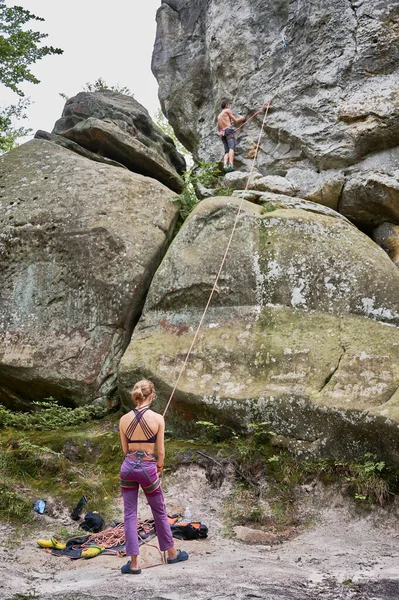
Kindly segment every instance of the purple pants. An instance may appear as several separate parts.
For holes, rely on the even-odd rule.
[[[121,467],[120,476],[122,486],[131,484],[131,487],[122,487],[122,492],[124,504],[124,525],[126,545],[126,554],[130,556],[139,554],[139,549],[137,525],[138,485],[141,485],[145,492],[147,500],[151,508],[155,524],[156,531],[158,538],[160,550],[164,551],[168,550],[174,546],[173,538],[168,520],[163,494],[161,487],[157,485],[158,479],[157,468],[155,462],[145,461],[140,462],[132,457],[126,457]],[[157,488],[153,491],[146,491],[145,487],[148,489]]]

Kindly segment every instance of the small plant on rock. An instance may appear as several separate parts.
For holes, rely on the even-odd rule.
[[[46,430],[63,429],[81,424],[104,416],[104,412],[103,408],[96,406],[87,406],[74,409],[60,405],[52,398],[48,398],[43,401],[33,403],[34,412],[13,412],[0,404],[0,428],[9,427],[17,428],[23,430]]]

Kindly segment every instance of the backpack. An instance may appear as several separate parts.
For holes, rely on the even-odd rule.
[[[207,537],[208,533],[208,527],[205,525],[198,522],[177,522],[171,525],[171,529],[173,537],[177,539],[184,540],[190,540],[203,539]]]
[[[91,531],[89,532],[97,533],[103,529],[104,523],[103,519],[99,513],[94,511],[95,512],[90,512],[85,515],[84,519],[80,525],[80,527],[86,531]]]

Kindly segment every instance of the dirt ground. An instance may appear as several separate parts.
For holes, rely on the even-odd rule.
[[[50,555],[36,545],[37,537],[50,537],[62,526],[76,530],[76,526],[66,513],[56,519],[43,515],[38,517],[38,531],[30,534],[15,548],[10,529],[4,525],[0,529],[0,599],[30,598],[74,600],[123,598],[136,600],[229,599],[240,600],[258,598],[265,600],[347,600],[399,600],[399,528],[397,515],[380,510],[366,516],[356,516],[345,502],[336,501],[325,504],[313,515],[312,524],[286,542],[270,545],[249,545],[232,538],[223,537],[221,510],[223,500],[229,489],[227,482],[221,490],[210,487],[200,467],[184,467],[166,482],[165,497],[169,515],[190,506],[194,520],[200,520],[209,527],[209,537],[204,540],[185,542],[176,541],[176,546],[186,549],[190,555],[189,561],[174,565],[144,568],[140,576],[121,575],[120,568],[127,560],[101,554],[97,558],[75,560]],[[155,549],[144,547],[141,552],[142,566],[147,567],[160,561],[160,556]],[[141,497],[141,517],[145,519],[148,515],[145,499]],[[122,506],[120,502],[115,508],[115,520],[122,520]]]

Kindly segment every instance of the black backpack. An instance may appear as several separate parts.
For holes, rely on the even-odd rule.
[[[194,540],[199,539],[206,538],[208,534],[208,530],[207,526],[198,522],[177,522],[171,525],[171,529],[173,537],[177,539],[184,540]]]
[[[97,533],[103,529],[104,523],[103,519],[98,512],[90,512],[85,515],[84,519],[80,525],[80,527],[86,531],[91,531],[89,532]]]

